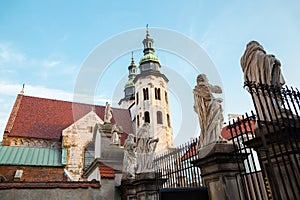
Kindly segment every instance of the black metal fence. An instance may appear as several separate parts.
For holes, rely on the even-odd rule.
[[[164,188],[187,187],[197,187],[202,186],[200,168],[193,166],[191,162],[198,159],[197,146],[197,139],[192,139],[192,140],[176,148],[171,151],[166,153],[159,156],[155,159],[156,173],[158,175],[157,179],[163,179],[165,180],[162,186],[159,187]]]
[[[282,88],[263,84],[258,84],[249,81],[244,84],[251,95],[256,112],[255,116],[253,112],[250,116],[246,115],[230,124],[229,127],[235,149],[235,155],[239,165],[240,174],[236,176],[242,183],[242,188],[244,196],[242,199],[300,199],[300,159],[299,155],[300,127],[300,92],[296,89],[286,87]]]

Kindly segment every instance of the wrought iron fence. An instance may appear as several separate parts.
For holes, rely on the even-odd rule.
[[[240,169],[239,177],[242,181],[242,187],[244,191],[245,198],[250,199],[300,199],[300,161],[299,157],[300,131],[300,94],[298,90],[286,87],[282,88],[263,84],[258,84],[248,81],[244,84],[251,95],[256,112],[256,118],[253,112],[251,117],[247,115],[233,122],[229,126],[235,150],[235,155],[238,161],[243,158],[243,163],[239,165]]]
[[[187,187],[197,187],[202,186],[200,168],[192,165],[191,162],[198,159],[197,146],[197,140],[196,138],[166,153],[156,157],[155,162],[157,178],[160,179],[164,179],[164,182],[162,186],[159,187],[163,188]]]

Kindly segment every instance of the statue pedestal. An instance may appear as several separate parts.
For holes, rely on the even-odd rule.
[[[163,182],[166,180],[162,179],[157,179],[155,172],[151,172],[147,173],[143,173],[137,174],[136,175],[135,179],[123,180],[122,179],[121,187],[120,185],[122,196],[122,200],[134,199],[135,200],[158,200],[158,187],[163,184]]]
[[[210,199],[216,199],[220,200],[225,199],[240,199],[239,191],[242,191],[238,186],[242,184],[237,182],[236,176],[239,172],[237,161],[233,154],[234,148],[233,143],[212,143],[200,149],[199,154],[199,159],[193,162],[193,164],[201,168],[201,174],[203,185],[208,187],[208,191]]]

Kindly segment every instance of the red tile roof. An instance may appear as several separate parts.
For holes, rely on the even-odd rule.
[[[244,133],[254,131],[255,127],[255,122],[254,120],[250,120],[250,126],[248,122],[245,123],[245,127],[244,125],[238,126],[237,127],[232,129],[233,131],[233,136],[236,136],[242,134],[240,133]],[[229,126],[226,126],[222,129],[221,134],[223,137],[224,138],[228,140],[228,139],[232,138],[231,132],[230,131]]]
[[[34,97],[22,95],[18,95],[10,117],[5,130],[5,135],[13,137],[23,137],[47,139],[61,140],[62,130],[68,127],[76,121],[84,116],[92,110],[92,107],[96,114],[102,119],[104,119],[105,106],[96,106],[87,104],[70,102],[43,98]],[[112,108],[113,112],[113,117],[111,122],[121,126],[126,134],[132,133],[133,132],[132,128],[130,111],[126,109]]]
[[[193,143],[189,149],[181,158],[182,161],[192,157],[198,154],[197,147],[196,149],[197,143]]]
[[[115,174],[114,169],[108,166],[101,165],[97,168],[99,168],[101,178],[115,178]]]

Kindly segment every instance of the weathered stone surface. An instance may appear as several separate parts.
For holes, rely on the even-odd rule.
[[[216,144],[211,144],[201,149],[204,152],[199,152],[200,158],[192,163],[201,168],[201,175],[203,183],[208,189],[210,199],[216,199],[220,200],[227,199],[240,199],[239,194],[240,188],[237,187],[242,184],[237,184],[236,175],[239,171],[237,161],[234,156],[233,152],[234,148],[233,144],[229,143],[214,143]]]
[[[63,130],[63,142],[62,146],[67,149],[66,168],[72,177],[68,177],[73,181],[81,180],[83,174],[84,160],[84,150],[87,145],[92,141],[93,137],[93,129],[95,126],[95,124],[103,124],[103,122],[93,110],[82,118],[67,128]]]

